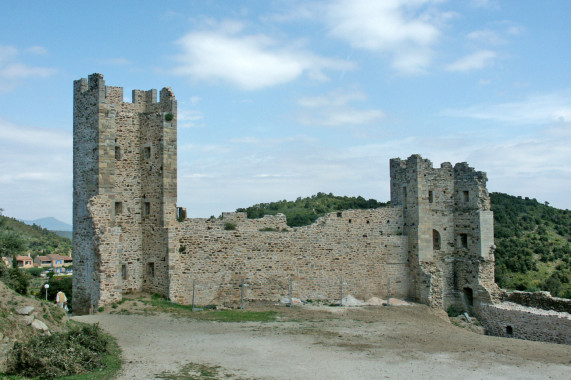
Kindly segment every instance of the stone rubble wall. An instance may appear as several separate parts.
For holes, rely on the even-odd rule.
[[[175,230],[169,229],[169,257],[170,279],[169,297],[176,302],[188,304],[192,301],[192,288],[195,283],[195,303],[203,305],[210,304],[230,304],[239,302],[242,278],[246,281],[245,294],[246,300],[263,300],[276,301],[288,295],[289,279],[292,278],[292,297],[303,299],[336,301],[340,298],[340,278],[342,278],[344,295],[350,294],[360,299],[368,299],[374,296],[387,298],[389,278],[391,296],[404,298],[408,296],[409,278],[409,269],[406,245],[407,237],[402,234],[402,210],[398,208],[382,208],[373,210],[352,210],[328,214],[309,226],[292,228],[287,227],[284,215],[269,216],[259,219],[246,219],[246,213],[225,213],[222,219],[190,219],[180,223]],[[228,223],[235,225],[236,230],[224,230]],[[265,228],[270,228],[276,231],[259,231]]]
[[[571,344],[571,314],[564,312],[559,312],[523,306],[510,302],[504,302],[496,304],[481,304],[476,312],[479,320],[486,329],[489,335],[505,337],[511,337],[521,339],[566,344]]]
[[[512,292],[502,292],[501,297],[502,301],[512,302],[523,306],[539,308],[539,309],[550,310],[561,312],[571,313],[571,299],[552,297],[549,292],[532,292],[514,291]]]

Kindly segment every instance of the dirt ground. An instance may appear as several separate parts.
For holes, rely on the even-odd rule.
[[[446,316],[423,305],[350,307],[298,306],[291,308],[280,306],[248,306],[249,310],[277,310],[279,318],[274,322],[221,322],[207,321],[161,313],[148,315],[126,312],[111,314],[120,310],[73,318],[85,322],[96,323],[116,338],[123,351],[124,364],[119,379],[151,379],[158,378],[183,379],[403,379],[571,379],[571,346],[526,341],[480,335],[450,323]]]

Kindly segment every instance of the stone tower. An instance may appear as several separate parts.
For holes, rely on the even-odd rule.
[[[493,228],[493,214],[490,210],[490,199],[486,187],[487,177],[485,173],[476,171],[465,163],[458,163],[454,167],[449,163],[443,163],[440,168],[434,168],[429,160],[423,159],[418,155],[413,155],[406,160],[392,159],[390,163],[391,181],[391,205],[403,207],[404,231],[408,238],[409,261],[411,270],[410,277],[409,297],[420,302],[445,309],[453,305],[464,306],[470,308],[479,302],[487,302],[496,287],[494,281]]]
[[[124,291],[145,291],[167,295],[168,291],[168,231],[168,225],[176,221],[177,175],[177,102],[170,88],[160,90],[160,101],[157,100],[157,90],[132,90],[132,103],[123,101],[123,88],[106,86],[102,74],[91,74],[88,79],[83,78],[74,82],[74,162],[73,226],[74,278],[74,313],[84,314],[101,305],[120,300]]]

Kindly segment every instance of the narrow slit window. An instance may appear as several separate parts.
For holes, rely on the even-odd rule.
[[[407,208],[407,188],[405,187],[403,187],[403,204],[404,208]]]
[[[151,262],[147,263],[147,274],[150,278],[154,278],[155,274],[155,271],[154,262]]]
[[[116,216],[121,215],[123,210],[122,203],[123,202],[115,202],[115,214]]]
[[[126,264],[122,264],[121,270],[122,276],[122,280],[127,280],[127,266]]]
[[[115,160],[121,160],[121,150],[120,146],[115,146]]]
[[[429,203],[433,203],[433,191],[429,191],[428,194],[428,199]]]
[[[439,232],[438,231],[434,229],[433,232],[433,249],[434,251],[442,249],[441,248],[441,237]]]
[[[151,207],[150,202],[144,202],[143,207],[143,216],[145,217],[149,217],[151,212]]]
[[[460,234],[459,237],[459,244],[461,248],[467,249],[468,247],[468,238],[467,234]]]
[[[466,204],[469,200],[469,191],[463,191],[463,200]]]
[[[145,160],[149,160],[151,157],[151,147],[148,146],[143,148],[143,157]]]

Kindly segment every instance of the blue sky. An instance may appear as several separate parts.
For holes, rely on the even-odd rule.
[[[53,216],[70,224],[72,211],[72,81],[96,72],[104,74],[107,85],[124,87],[126,95],[133,89],[172,87],[179,102],[178,201],[193,217],[206,217],[257,203],[308,196],[320,192],[389,200],[389,159],[418,153],[435,163],[468,161],[470,165],[489,174],[488,190],[532,197],[560,208],[571,208],[571,44],[571,1],[419,0],[249,1],[168,1],[22,1],[0,3],[0,206],[6,215],[24,219]]]

